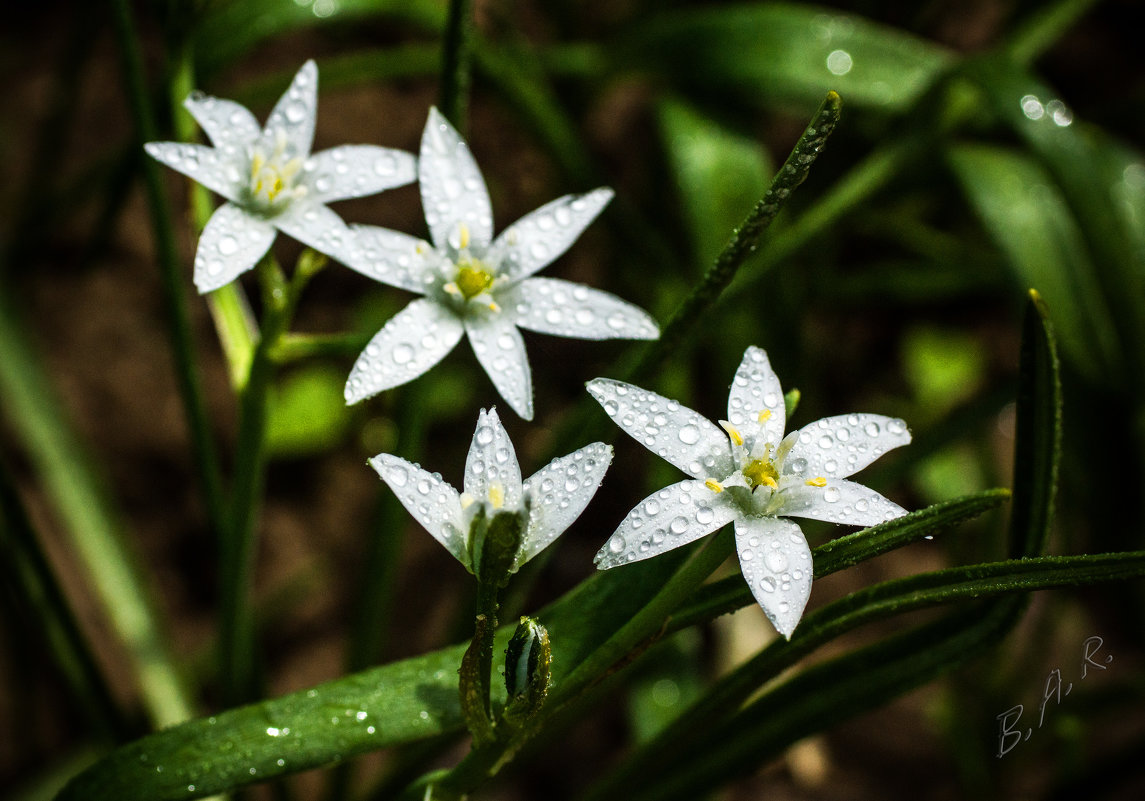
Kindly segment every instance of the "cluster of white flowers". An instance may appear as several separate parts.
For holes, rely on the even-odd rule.
[[[415,379],[445,357],[464,334],[501,396],[526,421],[533,418],[531,374],[519,329],[585,339],[656,339],[660,330],[648,313],[610,294],[563,280],[533,277],[567,249],[613,197],[610,189],[562,197],[523,217],[494,238],[491,202],[481,173],[461,136],[436,109],[430,109],[418,155],[369,145],[344,146],[311,154],[317,101],[317,68],[311,60],[302,67],[262,128],[248,110],[233,102],[195,93],[185,103],[215,145],[149,143],[147,153],[226,198],[205,227],[195,257],[194,280],[201,293],[218,289],[253,267],[269,249],[278,230],[374,279],[420,295],[384,325],[355,363],[345,389],[350,404]],[[661,554],[733,523],[741,569],[756,599],[780,634],[790,638],[808,600],[813,572],[808,542],[790,516],[868,527],[905,514],[903,509],[870,489],[845,479],[887,451],[911,441],[904,421],[866,413],[821,419],[786,436],[784,395],[763,349],[749,347],[731,385],[726,419],[717,426],[676,402],[624,382],[598,377],[587,389],[622,430],[692,477],[650,495],[629,513],[597,555],[596,566],[605,569]],[[523,522],[514,569],[544,549],[579,516],[599,488],[613,451],[599,441],[557,459],[523,482],[514,449],[495,411],[481,411],[469,453],[460,494],[439,476],[394,455],[380,454],[369,462],[412,515],[470,571],[476,573],[471,536],[474,518],[512,512]],[[372,194],[417,179],[431,241],[373,226],[349,226],[325,203]]]

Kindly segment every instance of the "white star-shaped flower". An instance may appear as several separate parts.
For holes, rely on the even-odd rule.
[[[471,572],[475,573],[468,536],[471,522],[480,511],[489,519],[499,512],[515,512],[528,516],[513,571],[546,548],[575,521],[595,494],[612,459],[612,448],[598,441],[556,459],[523,482],[515,450],[494,409],[481,411],[467,458],[461,494],[438,475],[391,454],[379,454],[369,462],[414,518]]]
[[[315,62],[305,62],[261,129],[251,111],[232,101],[194,93],[183,103],[209,137],[214,147],[190,143],[154,142],[144,145],[148,155],[198,182],[227,200],[213,213],[200,237],[194,263],[194,281],[201,294],[218,289],[254,266],[270,247],[278,229],[317,251],[341,260],[351,237],[344,221],[326,206],[327,202],[370,195],[415,180],[415,156],[402,151],[368,145],[346,145],[311,154],[315,127],[318,73]]]
[[[692,477],[648,496],[630,512],[594,559],[600,570],[647,558],[688,543],[733,522],[741,570],[753,594],[777,630],[789,639],[809,598],[813,558],[800,526],[784,517],[802,517],[865,527],[901,516],[905,510],[874,491],[845,479],[889,450],[911,442],[910,434],[903,420],[868,413],[823,418],[785,436],[784,393],[763,349],[748,347],[729,392],[728,417],[717,426],[679,403],[622,381],[597,378],[586,387],[619,426],[643,445]]]
[[[519,328],[560,336],[588,339],[655,339],[659,328],[646,312],[608,293],[563,280],[531,277],[563,253],[612,198],[612,190],[601,188],[583,195],[566,195],[523,217],[494,239],[490,199],[480,170],[459,134],[436,109],[431,109],[421,142],[418,168],[421,197],[433,245],[414,237],[372,226],[354,226],[358,246],[347,255],[346,264],[372,278],[421,295],[382,328],[355,363],[344,392],[348,403],[354,403],[422,375],[451,351],[464,333],[501,396],[523,419],[533,419],[531,374]]]

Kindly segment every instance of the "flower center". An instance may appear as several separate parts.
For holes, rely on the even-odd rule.
[[[285,209],[292,201],[305,195],[307,187],[297,185],[297,179],[303,167],[303,161],[300,157],[287,158],[286,150],[287,146],[285,134],[279,130],[276,140],[275,148],[269,156],[258,145],[254,148],[251,158],[250,170],[249,193],[253,204],[266,212],[277,213]]]
[[[463,298],[467,301],[489,290],[494,282],[494,276],[486,269],[484,264],[477,260],[465,259],[458,262],[458,271],[454,283]]]
[[[769,459],[751,459],[742,469],[742,473],[752,489],[765,485],[773,489],[778,489],[778,482],[779,474],[774,464]]]

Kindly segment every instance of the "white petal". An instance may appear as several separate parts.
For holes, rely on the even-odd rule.
[[[605,569],[655,556],[693,541],[718,529],[735,518],[739,512],[733,503],[725,494],[712,492],[702,481],[686,480],[649,495],[628,514],[611,537],[595,556],[594,561],[599,569]]]
[[[346,385],[345,397],[348,404],[352,404],[385,390],[405,383],[424,373],[441,360],[456,344],[464,330],[462,324],[451,311],[429,299],[417,299],[388,321],[357,359]]]
[[[693,477],[701,480],[711,477],[723,480],[734,468],[728,435],[702,416],[677,402],[631,384],[611,379],[596,378],[586,384],[589,393],[603,406],[606,413],[627,433],[650,450]]]
[[[369,145],[346,145],[314,153],[305,163],[303,177],[316,201],[325,202],[366,196],[413,182],[416,178],[416,158],[411,154],[398,150]]]
[[[251,112],[243,106],[233,101],[214,97],[198,92],[194,92],[184,100],[184,106],[206,133],[215,147],[224,150],[231,147],[234,153],[257,140],[260,134],[260,126]]]
[[[801,617],[810,593],[813,570],[811,553],[801,529],[794,522],[770,517],[746,517],[735,520],[736,545],[742,573],[752,593],[778,632],[788,640]]]
[[[345,255],[344,264],[374,280],[424,295],[429,285],[425,279],[433,274],[432,263],[441,258],[433,248],[423,240],[395,231],[370,225],[350,225],[350,231],[353,242]]]
[[[565,252],[615,195],[611,189],[600,188],[582,195],[565,195],[526,215],[503,231],[491,245],[488,255],[489,262],[498,263],[511,279],[520,279],[539,271]]]
[[[852,414],[826,418],[807,425],[798,431],[790,453],[783,463],[783,473],[810,478],[821,476],[828,478],[841,478],[854,474],[891,449],[907,444],[911,441],[910,431],[902,420],[873,414]]]
[[[370,464],[393,491],[402,504],[419,523],[454,556],[468,567],[468,556],[466,546],[466,534],[463,530],[462,513],[458,492],[440,477],[402,459],[388,454],[381,454],[369,460]]]
[[[199,292],[204,293],[217,289],[233,281],[240,275],[253,267],[271,246],[276,234],[274,226],[262,219],[252,216],[236,205],[226,203],[214,211],[200,237],[194,261],[194,281]]]
[[[551,335],[593,340],[617,339],[656,339],[660,331],[654,320],[643,310],[608,293],[563,280],[547,278],[528,278],[506,291],[505,304],[516,316],[518,325],[527,329]]]
[[[596,441],[570,454],[555,459],[524,482],[524,493],[530,500],[530,516],[525,543],[518,562],[523,564],[545,548],[571,525],[579,516],[595,494],[611,462],[613,452],[610,446]]]
[[[785,425],[785,409],[783,392],[778,378],[771,367],[765,351],[753,346],[747,349],[735,375],[729,394],[728,407],[728,421],[748,439],[762,434],[764,442],[777,445],[783,436]]]
[[[797,516],[841,524],[860,526],[871,526],[905,515],[907,511],[875,491],[864,486],[844,479],[829,479],[823,488],[799,482],[788,488],[785,481],[781,486],[783,503],[776,514],[787,516]]]
[[[318,203],[307,201],[295,202],[283,212],[270,220],[273,225],[300,242],[339,261],[345,262],[355,241],[350,229],[338,214],[327,207]]]
[[[293,79],[291,85],[276,104],[269,117],[263,131],[263,141],[273,149],[280,131],[284,134],[289,147],[288,156],[305,158],[309,155],[313,142],[316,114],[318,74],[317,66],[313,60],[309,60],[300,69]]]
[[[243,186],[242,173],[235,161],[224,156],[221,151],[199,144],[168,142],[152,142],[144,145],[145,151],[153,158],[187,176],[230,201],[237,202],[240,198]]]
[[[494,313],[486,318],[467,318],[465,325],[474,353],[492,381],[498,392],[521,418],[529,420],[533,419],[533,393],[530,370],[523,340],[519,332],[508,317],[501,313]]]
[[[521,471],[514,447],[495,410],[480,410],[477,425],[467,457],[463,486],[466,493],[478,501],[490,501],[495,508],[502,507],[509,511],[521,510],[523,506],[523,495]]]
[[[458,246],[459,224],[467,226],[470,244],[481,251],[492,241],[493,226],[491,204],[483,177],[466,144],[455,129],[435,108],[431,108],[421,142],[418,167],[419,183],[426,220],[434,245],[444,249],[452,238],[454,248]]]

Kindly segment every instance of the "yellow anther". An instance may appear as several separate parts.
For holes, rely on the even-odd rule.
[[[470,242],[470,233],[466,224],[460,223],[458,228],[459,238],[459,245],[460,249],[468,249]]]
[[[462,509],[467,508],[475,502],[475,498],[468,493],[461,493],[459,498]]]
[[[420,256],[425,254],[429,248],[429,244],[423,241],[419,241],[415,246],[415,250],[416,254]]]
[[[764,422],[772,417],[772,413],[769,409],[764,409],[759,412],[757,418],[758,422]]]
[[[720,493],[724,490],[721,484],[715,480],[710,478],[705,480],[704,485],[710,490],[716,493]]]
[[[501,307],[494,302],[490,302],[487,307],[491,312],[498,313],[501,311]]]
[[[504,492],[502,486],[498,483],[494,483],[489,488],[489,500],[495,509],[500,509],[504,503]]]
[[[728,421],[722,420],[718,422],[722,428],[727,432],[732,442],[737,446],[743,446],[744,440],[740,432]]]
[[[821,476],[814,477],[816,478],[809,479],[805,482],[807,486],[822,487],[826,486],[827,482],[825,478]]]
[[[261,151],[256,149],[252,155],[251,168],[251,174],[252,180],[256,179],[266,162],[266,160]]]

